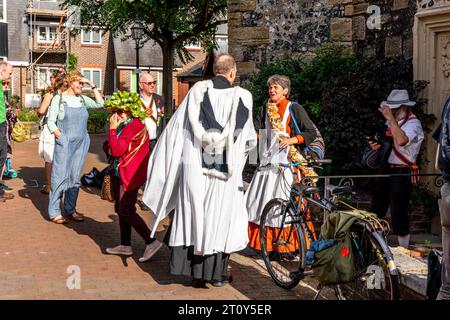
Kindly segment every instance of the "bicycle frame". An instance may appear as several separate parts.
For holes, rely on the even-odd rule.
[[[329,200],[315,196],[318,190],[314,189],[308,189],[310,185],[299,179],[304,184],[300,185],[295,181],[289,186],[289,195],[288,200],[284,200],[280,199],[281,226],[290,227],[289,233],[286,239],[291,239],[294,232],[298,232],[303,233],[303,250],[308,250],[308,244],[304,239],[308,239],[310,243],[316,240],[315,229],[307,222],[316,222],[320,221],[335,210],[339,209],[338,202],[346,204],[342,201],[335,201],[339,191],[336,191]],[[357,219],[355,223],[359,225],[354,230],[351,234],[352,247],[355,249],[354,253],[358,256],[363,263],[363,271],[366,264],[371,265],[380,259],[384,260],[384,265],[388,271],[393,285],[390,290],[394,297],[398,292],[398,277],[399,273],[393,260],[393,256],[385,240],[385,236],[377,224],[373,224],[361,219]],[[307,277],[315,275],[313,269],[306,269],[306,264],[300,264],[297,268],[289,270],[289,277],[293,279],[301,280]],[[362,243],[360,239],[367,239],[371,242],[370,248],[378,248],[376,255],[380,257],[375,260],[365,254],[368,241]],[[323,210],[323,217],[317,218],[311,218],[308,216],[310,207],[319,208]],[[273,243],[282,245],[290,242],[284,239],[285,235],[279,232],[273,242]],[[292,169],[299,164],[278,165],[278,167],[289,168],[294,175],[300,176],[300,172],[296,172]],[[283,286],[279,284],[280,280],[275,280],[275,276],[271,273],[272,277],[278,285]],[[264,257],[266,265],[270,262]],[[264,225],[264,221],[261,221],[261,225]],[[293,285],[286,283],[286,286]],[[299,283],[297,281],[294,286]]]

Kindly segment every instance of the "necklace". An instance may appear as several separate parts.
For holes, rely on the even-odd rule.
[[[269,101],[267,104],[267,110],[269,122],[271,123],[273,129],[277,132],[277,136],[280,141],[286,136],[282,134],[286,132],[286,130],[282,122],[282,120],[278,112],[277,104]],[[288,147],[288,157],[289,161],[294,162],[300,162],[304,160],[299,151],[292,145]]]
[[[278,112],[277,104],[272,102],[268,101],[267,106],[267,112],[269,121],[273,129],[277,132],[277,136],[280,141],[286,136],[282,133],[286,133],[286,130],[284,126],[281,118]],[[288,148],[288,160],[293,163],[297,162],[306,163],[305,159],[298,150],[295,146],[291,145]],[[306,166],[301,165],[298,167],[300,171],[302,176],[318,177],[313,168]]]

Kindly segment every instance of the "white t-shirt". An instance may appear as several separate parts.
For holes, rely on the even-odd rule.
[[[421,145],[424,138],[424,133],[420,121],[416,118],[411,118],[400,128],[404,131],[408,138],[408,142],[405,146],[400,146],[394,142],[395,147],[398,152],[411,162],[415,163],[420,150]],[[388,162],[388,163],[392,164],[407,165],[399,159],[392,150]],[[399,120],[399,126],[404,120]]]
[[[149,117],[145,117],[144,123],[148,132],[150,140],[156,139],[157,137],[157,125],[153,119]],[[158,115],[155,101],[153,101],[152,110],[152,114],[154,119],[157,119]],[[151,103],[151,99],[148,100],[144,99],[141,95],[141,100],[143,104],[145,109],[147,109]]]

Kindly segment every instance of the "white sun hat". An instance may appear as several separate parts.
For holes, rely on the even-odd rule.
[[[409,99],[409,96],[407,90],[392,90],[386,101],[384,101],[379,105],[382,106],[386,106],[390,108],[391,109],[395,109],[401,106],[402,105],[413,106],[417,103],[416,102]]]

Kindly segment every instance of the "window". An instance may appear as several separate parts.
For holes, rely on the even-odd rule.
[[[157,73],[157,94],[162,95],[162,89],[163,77],[163,73],[159,71]]]
[[[195,42],[190,43],[184,47],[186,47],[186,49],[201,49],[201,45],[199,41],[195,41]]]
[[[6,0],[0,0],[0,21],[5,22],[6,22]]]
[[[99,29],[89,30],[87,30],[83,29],[81,35],[81,43],[84,44],[94,44],[96,45],[101,44],[101,33]]]
[[[55,41],[57,33],[57,27],[41,26],[39,27],[38,28],[38,41],[41,42],[51,43]]]
[[[94,83],[97,88],[101,89],[101,69],[82,69],[82,73],[84,78],[88,79]],[[91,88],[87,85],[83,87],[84,90],[88,90]]]
[[[38,69],[37,67],[36,78],[36,82],[37,88],[42,89],[43,89],[47,88],[50,84],[50,78],[52,74],[55,70],[58,70],[58,68],[44,67],[39,67]]]

